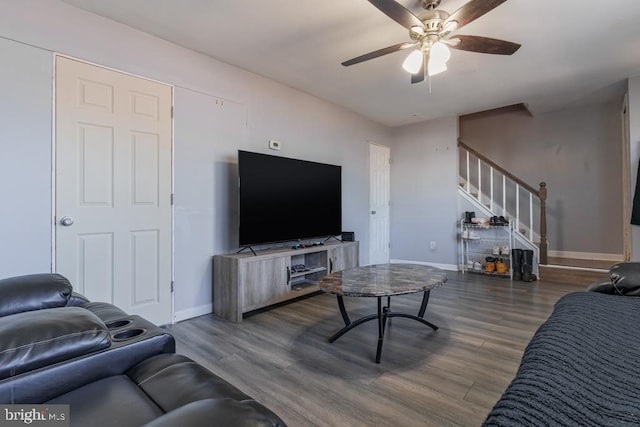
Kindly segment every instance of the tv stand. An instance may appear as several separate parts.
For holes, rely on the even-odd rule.
[[[214,256],[213,281],[213,302],[214,314],[237,323],[242,323],[243,314],[319,291],[318,283],[325,275],[359,265],[359,242],[330,241],[322,245],[294,249],[282,248],[261,251],[257,254],[241,253],[218,255]],[[305,265],[304,271],[293,271],[292,266]]]

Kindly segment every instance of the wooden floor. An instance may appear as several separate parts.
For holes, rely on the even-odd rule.
[[[169,327],[178,342],[178,352],[188,355],[277,413],[290,426],[479,426],[516,372],[524,348],[535,331],[550,313],[555,302],[566,293],[583,290],[584,286],[544,282],[524,283],[466,273],[448,272],[449,280],[444,286],[433,290],[425,318],[441,328],[435,332],[421,323],[405,318],[392,318],[386,333],[381,364],[374,363],[377,335],[376,322],[369,322],[354,329],[332,344],[326,338],[343,326],[334,295],[322,294],[246,318],[242,324],[235,324],[210,315],[188,320]],[[375,312],[377,300],[366,298],[345,298],[345,303],[352,319]],[[417,313],[422,295],[415,294],[392,298],[392,310]]]

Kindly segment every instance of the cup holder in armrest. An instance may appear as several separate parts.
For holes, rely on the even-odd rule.
[[[127,320],[118,320],[106,323],[107,328],[110,330],[122,328],[122,327],[130,325],[133,321],[129,319],[125,319]]]
[[[113,336],[113,340],[116,341],[124,341],[141,335],[146,331],[145,329],[137,328],[133,328],[131,329],[125,330],[114,334]]]

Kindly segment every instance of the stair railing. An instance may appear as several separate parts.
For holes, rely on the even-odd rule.
[[[547,187],[545,181],[539,184],[538,190],[469,146],[459,139],[458,143],[461,168],[459,174],[464,180],[464,190],[478,200],[478,202],[488,207],[490,211],[495,212],[501,211],[503,216],[510,216],[515,218],[516,230],[520,230],[519,224],[526,224],[521,221],[521,206],[528,207],[527,239],[534,243],[534,198],[539,201],[540,211],[538,235],[539,234],[540,264],[547,264],[548,243],[547,238],[546,214]],[[501,200],[496,200],[495,179],[496,174],[501,181]],[[482,170],[489,168],[488,190],[483,189],[483,181]],[[515,186],[515,195],[513,200],[507,198],[507,192],[508,185]],[[477,162],[476,169],[476,176],[471,176],[473,162]],[[515,212],[509,212],[507,208],[508,204],[515,205]],[[520,198],[521,189],[528,195],[524,201]],[[487,198],[488,204],[484,202]]]

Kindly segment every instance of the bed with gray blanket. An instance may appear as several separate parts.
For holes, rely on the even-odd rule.
[[[566,295],[558,301],[551,316],[537,331],[525,350],[519,369],[514,379],[490,413],[484,425],[489,426],[607,426],[640,425],[640,298],[603,293],[602,286],[598,292],[579,292]]]

